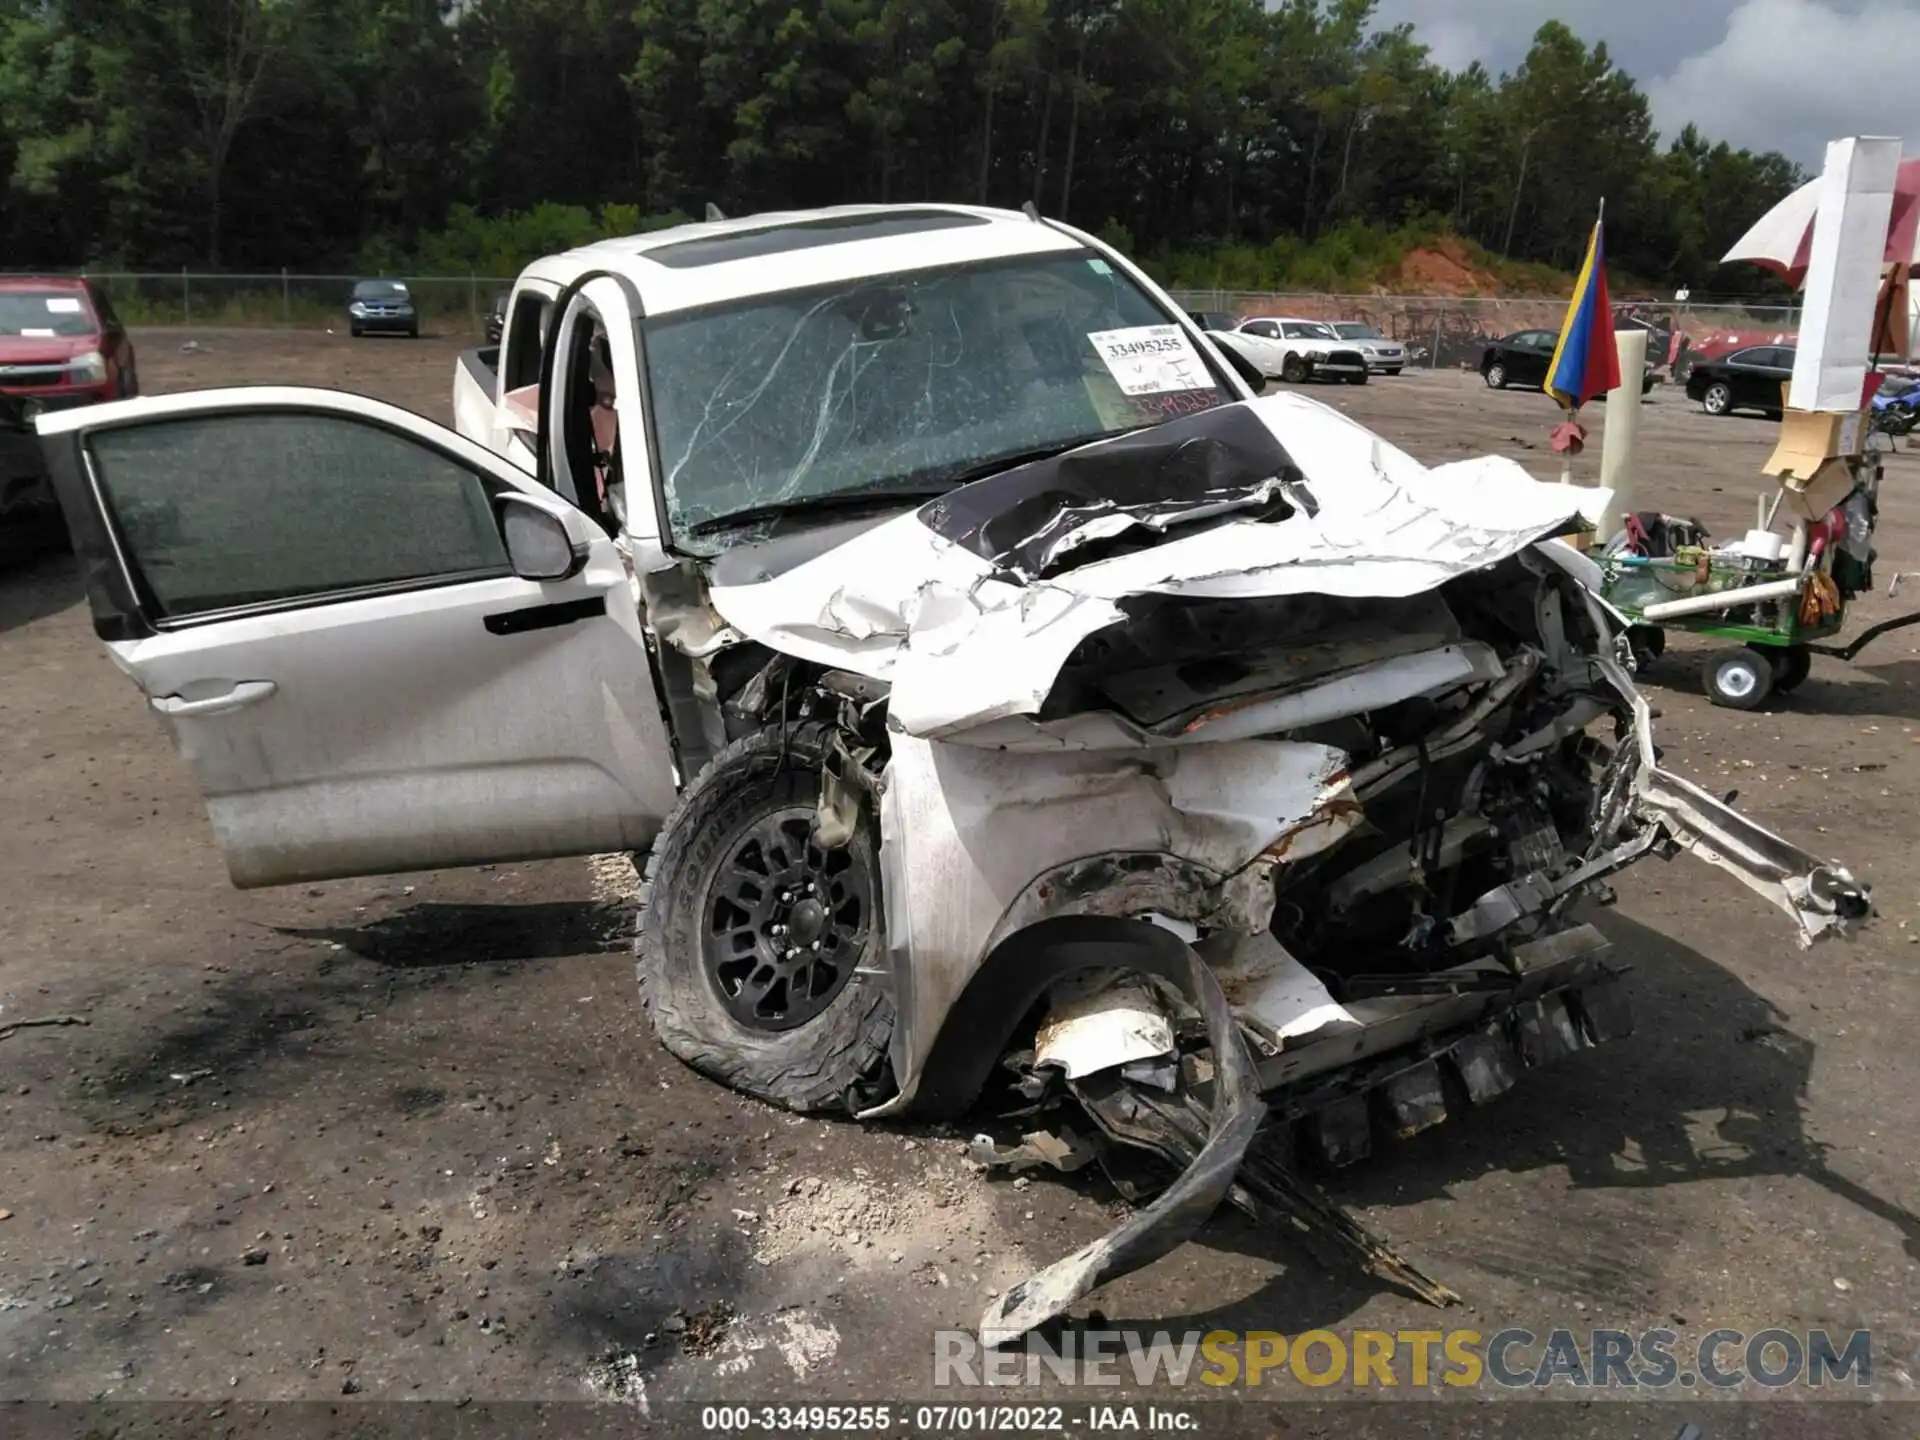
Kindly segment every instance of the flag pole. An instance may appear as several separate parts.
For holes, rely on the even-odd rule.
[[[1566,486],[1573,485],[1573,461],[1577,442],[1560,447],[1562,456],[1560,483]],[[1577,402],[1570,406],[1563,406],[1565,413],[1564,426],[1571,426],[1575,435],[1584,435],[1584,430],[1579,426],[1578,417],[1580,406]],[[1589,254],[1593,251],[1594,239],[1604,222],[1605,195],[1598,198],[1595,226],[1589,237]],[[1610,311],[1606,315],[1595,317],[1611,329],[1612,317]],[[1598,257],[1604,268],[1604,257]],[[1557,434],[1561,427],[1556,427]]]

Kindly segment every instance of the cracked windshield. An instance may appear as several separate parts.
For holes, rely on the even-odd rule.
[[[647,321],[647,359],[670,525],[682,541],[791,514],[929,495],[1008,465],[1231,400],[1184,331],[1109,263],[1084,252],[887,278],[823,291],[771,296],[723,309]]]

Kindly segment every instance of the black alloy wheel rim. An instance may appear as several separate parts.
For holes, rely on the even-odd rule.
[[[803,805],[770,812],[736,837],[709,887],[702,938],[706,976],[731,1018],[752,1029],[775,1032],[796,1028],[818,1017],[850,982],[866,942],[872,911],[872,883],[866,851],[854,845],[827,851],[815,841],[815,808]]]

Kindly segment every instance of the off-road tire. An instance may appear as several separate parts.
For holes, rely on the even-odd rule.
[[[1286,382],[1296,384],[1304,382],[1311,373],[1311,368],[1303,357],[1289,354],[1283,362],[1281,373],[1281,378]]]
[[[757,732],[726,747],[682,794],[644,865],[634,945],[639,986],[656,1034],[670,1053],[712,1079],[780,1107],[803,1112],[857,1108],[856,1087],[880,1069],[896,1019],[892,1000],[876,979],[856,972],[820,1014],[793,1030],[756,1030],[730,1015],[706,972],[702,940],[711,881],[743,831],[768,812],[817,799],[826,727],[810,724]],[[854,863],[870,865],[872,909],[859,967],[875,966],[884,950],[878,859],[871,830],[863,828],[851,843],[861,848]]]

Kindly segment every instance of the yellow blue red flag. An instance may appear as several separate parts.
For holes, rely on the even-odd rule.
[[[1578,276],[1543,387],[1571,412],[1593,397],[1619,387],[1621,383],[1612,314],[1604,264],[1603,218],[1596,220],[1583,266]]]

